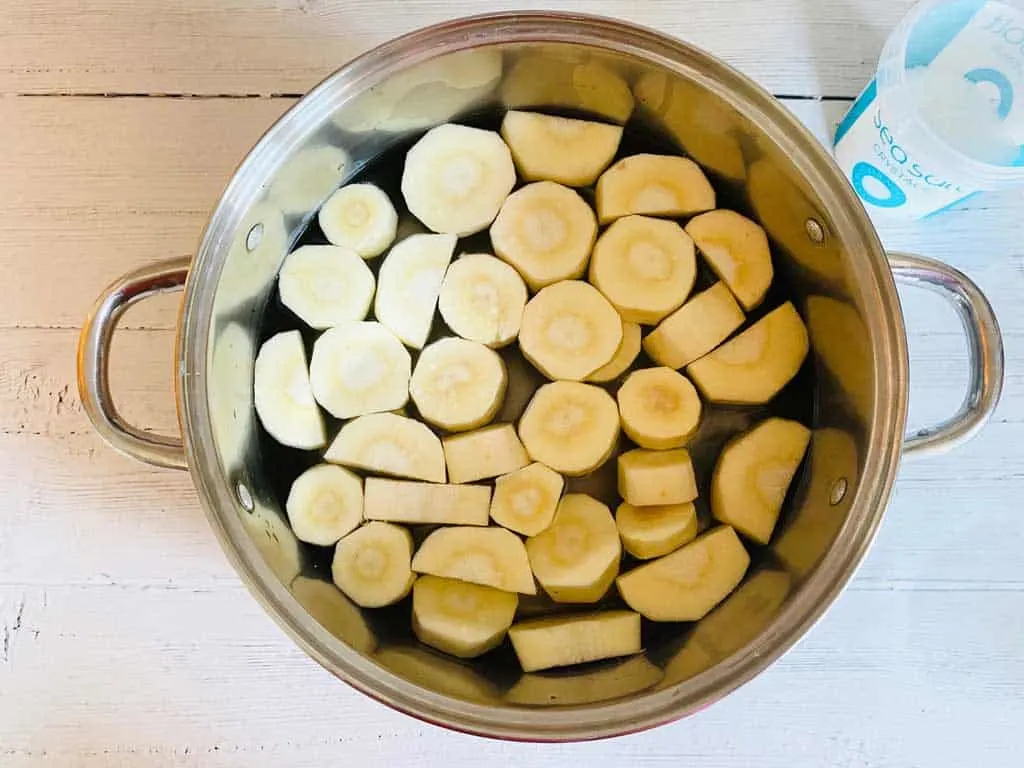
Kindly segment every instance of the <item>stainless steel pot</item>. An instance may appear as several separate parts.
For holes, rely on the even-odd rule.
[[[635,731],[690,714],[740,686],[777,659],[811,627],[850,579],[878,527],[901,456],[941,452],[965,441],[981,428],[996,406],[1002,382],[1002,345],[992,308],[963,274],[928,259],[885,253],[858,200],[824,149],[775,99],[717,59],[669,37],[612,20],[557,14],[514,14],[463,19],[400,37],[349,63],[313,90],[272,127],[237,170],[209,221],[195,259],[158,264],[122,277],[102,295],[84,327],[78,356],[81,399],[97,429],[114,447],[143,461],[190,471],[212,526],[239,574],[263,606],[305,651],[333,674],[381,702],[433,723],[495,737],[555,741],[604,737]],[[810,456],[768,555],[733,596],[690,631],[675,630],[649,638],[646,657],[590,670],[519,677],[499,665],[461,664],[394,639],[324,582],[309,578],[308,564],[262,476],[252,399],[253,331],[289,242],[332,189],[388,147],[429,126],[482,107],[548,106],[584,110],[620,122],[629,118],[667,137],[712,171],[717,183],[757,216],[772,238],[777,267],[809,326],[815,362],[814,421]],[[144,433],[119,417],[108,390],[108,350],[117,320],[126,307],[155,293],[185,289],[178,335],[176,381],[182,438]],[[938,291],[960,312],[968,338],[972,381],[962,408],[949,421],[902,439],[907,403],[907,345],[894,279]]]

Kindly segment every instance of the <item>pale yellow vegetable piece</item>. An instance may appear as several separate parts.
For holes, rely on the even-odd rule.
[[[327,442],[323,418],[314,398],[315,389],[312,385],[310,372],[307,366],[304,346],[299,330],[280,332],[263,343],[255,360],[253,374],[253,386],[255,410],[264,429],[278,442],[286,446],[303,449],[321,448]]]
[[[496,352],[482,344],[459,338],[444,338],[425,346],[419,357],[409,383],[410,395],[422,418],[431,424],[449,431],[461,431],[480,427],[490,422],[502,404],[508,380],[505,364]]]
[[[619,434],[619,415],[615,402],[606,391],[596,386],[577,382],[558,381],[543,385],[534,395],[519,422],[519,433],[530,459],[538,461],[565,475],[580,476],[591,472],[610,458]]]
[[[523,670],[528,672],[635,654],[641,651],[641,623],[639,614],[630,611],[621,610],[541,618],[520,622],[511,627],[508,634]]]
[[[686,231],[693,239],[701,253],[712,269],[729,288],[748,312],[762,302],[771,284],[774,274],[768,240],[764,230],[755,222],[733,211],[720,209],[696,216],[687,223]]]
[[[660,451],[638,448],[622,454],[618,457],[618,491],[625,501],[635,506],[650,506],[685,503],[697,498],[698,492],[690,454],[684,449],[679,449]]]
[[[305,471],[292,483],[285,506],[291,528],[299,540],[319,546],[331,546],[362,523],[364,502],[362,479],[346,469],[328,464],[319,464]]]
[[[589,270],[589,280],[617,309],[623,320],[650,325],[656,324],[683,304],[693,287],[696,276],[696,259],[693,241],[683,228],[674,222],[643,216],[630,215],[615,221],[600,237],[594,247]]]
[[[589,121],[554,116],[538,113],[511,110],[505,114],[500,132],[508,145],[520,174],[527,181],[549,180],[573,187],[591,186],[612,160],[617,150],[623,131],[622,127]]]
[[[491,240],[496,254],[515,268],[533,291],[559,281],[577,278],[584,273],[597,232],[597,222],[592,209],[576,191],[553,182],[543,181],[527,185],[509,196],[490,229]]]
[[[542,463],[535,462],[523,468],[497,478],[491,503],[490,516],[496,523],[523,535],[534,536],[547,528],[553,520],[564,485],[562,476]]]
[[[519,340],[522,354],[549,379],[580,381],[612,361],[622,340],[622,321],[615,309],[597,289],[583,281],[563,281],[542,289],[528,302],[524,311]]]
[[[720,456],[713,475],[711,495],[711,509],[716,519],[731,526],[758,543],[767,544],[777,523],[785,496],[810,441],[810,430],[798,422],[779,418],[769,418],[728,443]]]
[[[679,156],[648,154],[637,154],[619,160],[601,175],[596,186],[596,202],[599,221],[603,224],[626,215],[637,214],[660,216],[686,216],[713,209],[715,205],[715,192],[701,168],[691,160]]]
[[[698,530],[698,518],[693,503],[640,507],[623,502],[617,509],[615,520],[625,550],[638,559],[651,559],[668,554],[696,537]]]
[[[739,404],[764,404],[773,398],[798,372],[808,352],[809,346],[808,334],[804,324],[792,303],[787,302],[762,318],[748,329],[687,367],[687,372],[702,394],[711,402]]]
[[[412,568],[415,572],[430,574],[493,587],[504,591],[535,595],[536,588],[524,544],[518,536],[504,528],[452,526],[434,530],[423,542],[412,561]]]
[[[329,462],[377,473],[443,483],[446,478],[444,455],[440,439],[423,424],[413,419],[387,412],[361,416],[345,423],[323,457]]]
[[[636,323],[622,321],[622,340],[612,360],[607,364],[586,377],[586,381],[600,383],[611,381],[623,374],[633,363],[641,351],[642,339],[641,326]]]
[[[375,289],[375,278],[363,259],[355,252],[344,247],[317,245],[306,245],[295,250],[285,258],[278,276],[278,285],[281,302],[313,329],[324,329],[349,321],[359,321],[365,318],[372,303]]]
[[[657,367],[638,370],[630,374],[618,391],[617,396],[623,431],[641,447],[652,449],[667,449],[683,447],[698,429],[701,416],[701,402],[696,390],[686,377],[670,368]]]
[[[527,298],[527,290],[523,279],[509,264],[488,254],[468,254],[459,258],[449,266],[441,287],[438,308],[444,321],[453,332],[465,339],[481,343],[493,348],[504,346],[514,341],[518,334]]]
[[[695,621],[700,619],[732,592],[741,581],[750,563],[750,558],[733,529],[728,526],[719,526],[672,553],[644,564],[620,576],[617,581],[618,590],[627,604],[646,618],[655,621]]]
[[[517,594],[462,581],[424,574],[413,586],[412,626],[416,637],[425,644],[460,658],[471,658],[481,655],[500,644],[513,621],[518,602]]]
[[[318,214],[318,221],[324,234],[332,244],[350,249],[365,259],[373,258],[384,252],[395,240],[398,222],[396,210],[387,195],[375,185],[366,182],[345,185],[333,193],[322,206]]]
[[[606,594],[617,574],[621,557],[621,546],[616,525],[608,507],[586,494],[567,494],[559,503],[554,522],[543,532],[527,540],[526,547],[532,570],[546,593],[555,601],[565,603],[594,603]]]
[[[386,255],[380,267],[374,309],[375,317],[407,346],[421,350],[430,334],[443,279],[449,266],[456,243],[455,236],[443,234],[413,234],[398,242]]]
[[[371,477],[365,481],[364,517],[369,520],[377,520],[413,524],[439,524],[487,526],[491,491],[487,486],[467,484],[461,485],[408,481]]]
[[[675,369],[680,369],[710,352],[743,324],[745,316],[728,287],[722,282],[718,282],[709,288],[695,295],[681,307],[662,321],[643,341],[643,349],[659,364]]]
[[[341,539],[336,546],[332,564],[332,575],[334,583],[354,602],[364,608],[381,607],[395,603],[407,595],[415,579],[415,575],[410,568],[413,546],[412,538],[408,530],[390,523],[374,521],[367,523]]]
[[[472,431],[446,437],[442,441],[450,480],[454,483],[465,483],[498,476],[523,468],[531,461],[512,424],[498,424]]]

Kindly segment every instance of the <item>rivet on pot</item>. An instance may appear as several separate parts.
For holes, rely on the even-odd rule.
[[[847,481],[845,477],[840,477],[833,485],[830,496],[830,504],[833,506],[837,505],[842,501],[846,494],[848,486]]]
[[[239,500],[244,509],[250,512],[254,511],[254,502],[251,494],[246,485],[239,481],[236,485],[236,492]]]
[[[246,248],[248,252],[254,251],[259,245],[262,240],[264,228],[262,223],[257,223],[251,228],[247,234],[245,242]]]
[[[810,240],[816,244],[822,244],[825,239],[825,231],[820,222],[812,218],[808,218],[805,223],[805,229]]]

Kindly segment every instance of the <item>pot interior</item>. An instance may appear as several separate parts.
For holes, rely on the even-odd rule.
[[[255,572],[272,573],[278,595],[272,611],[312,617],[320,625],[304,641],[316,658],[342,676],[353,663],[374,678],[376,665],[418,686],[423,706],[402,705],[445,723],[449,716],[431,712],[439,699],[519,710],[579,710],[629,697],[633,702],[736,664],[744,654],[778,655],[784,648],[768,629],[802,595],[842,536],[868,537],[879,507],[860,492],[879,399],[890,396],[883,379],[893,374],[879,364],[879,326],[864,310],[877,300],[867,262],[880,256],[872,234],[863,234],[816,193],[814,156],[806,153],[807,135],[788,133],[790,127],[760,91],[751,107],[752,86],[702,53],[678,47],[672,60],[550,35],[516,42],[460,37],[462,50],[395,48],[407,56],[370,55],[328,80],[268,135],[241,169],[217,215],[204,245],[214,283],[205,384],[217,462],[205,469],[233,500],[213,511],[228,531],[243,531],[249,541],[230,544],[255,553]],[[397,153],[432,125],[455,120],[493,127],[507,108],[534,108],[565,115],[583,115],[625,125],[627,150],[684,153],[699,162],[711,178],[721,202],[761,222],[771,240],[776,278],[769,300],[747,322],[791,298],[811,330],[812,352],[797,378],[766,408],[708,407],[692,448],[701,494],[698,506],[703,522],[710,520],[707,502],[713,463],[726,439],[771,413],[799,419],[814,430],[810,448],[786,501],[783,516],[769,547],[749,546],[754,562],[742,586],[701,622],[646,627],[644,656],[541,674],[521,674],[508,643],[473,662],[460,662],[417,644],[409,629],[410,600],[379,612],[358,610],[330,582],[331,550],[297,542],[282,510],[290,481],[320,456],[279,447],[263,432],[252,407],[252,364],[258,345],[277,329],[299,326],[280,305],[273,282],[282,257],[298,242],[324,242],[314,220],[319,205],[338,185],[354,178],[373,178],[395,193]],[[510,398],[498,420],[514,421],[541,377],[510,352]],[[569,486],[615,503],[614,462]],[[553,608],[541,597],[523,600],[524,609],[540,615]],[[485,235],[458,247],[457,252],[489,250]],[[398,235],[423,229],[406,213]],[[544,733],[519,724],[519,736]],[[474,730],[501,732],[485,724]]]

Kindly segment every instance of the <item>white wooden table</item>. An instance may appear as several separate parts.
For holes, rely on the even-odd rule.
[[[476,11],[541,6],[616,15],[669,32],[712,51],[763,83],[824,137],[870,75],[884,37],[910,4],[903,0],[569,0],[563,2],[443,0],[146,0],[0,0],[0,269],[5,276],[0,304],[0,766],[417,766],[540,765],[636,766],[683,765],[747,768],[1020,766],[1024,745],[1024,243],[1019,232],[1024,193],[982,198],[927,224],[882,226],[886,246],[938,256],[966,270],[987,291],[1002,321],[1008,362],[1005,395],[993,424],[971,446],[946,458],[904,465],[879,540],[855,580],[825,619],[797,649],[746,688],[688,721],[611,742],[558,746],[504,744],[451,734],[387,710],[335,681],[294,647],[250,598],[218,549],[186,474],[148,469],[112,453],[91,431],[76,395],[73,362],[78,329],[92,299],[111,277],[153,260],[192,253],[208,210],[242,154],[297,95],[355,54],[411,28]],[[117,394],[128,416],[151,429],[169,430],[174,423],[170,386],[174,299],[130,313],[116,344]],[[912,352],[912,423],[924,423],[953,410],[967,381],[964,348],[953,313],[932,296],[904,295]]]

